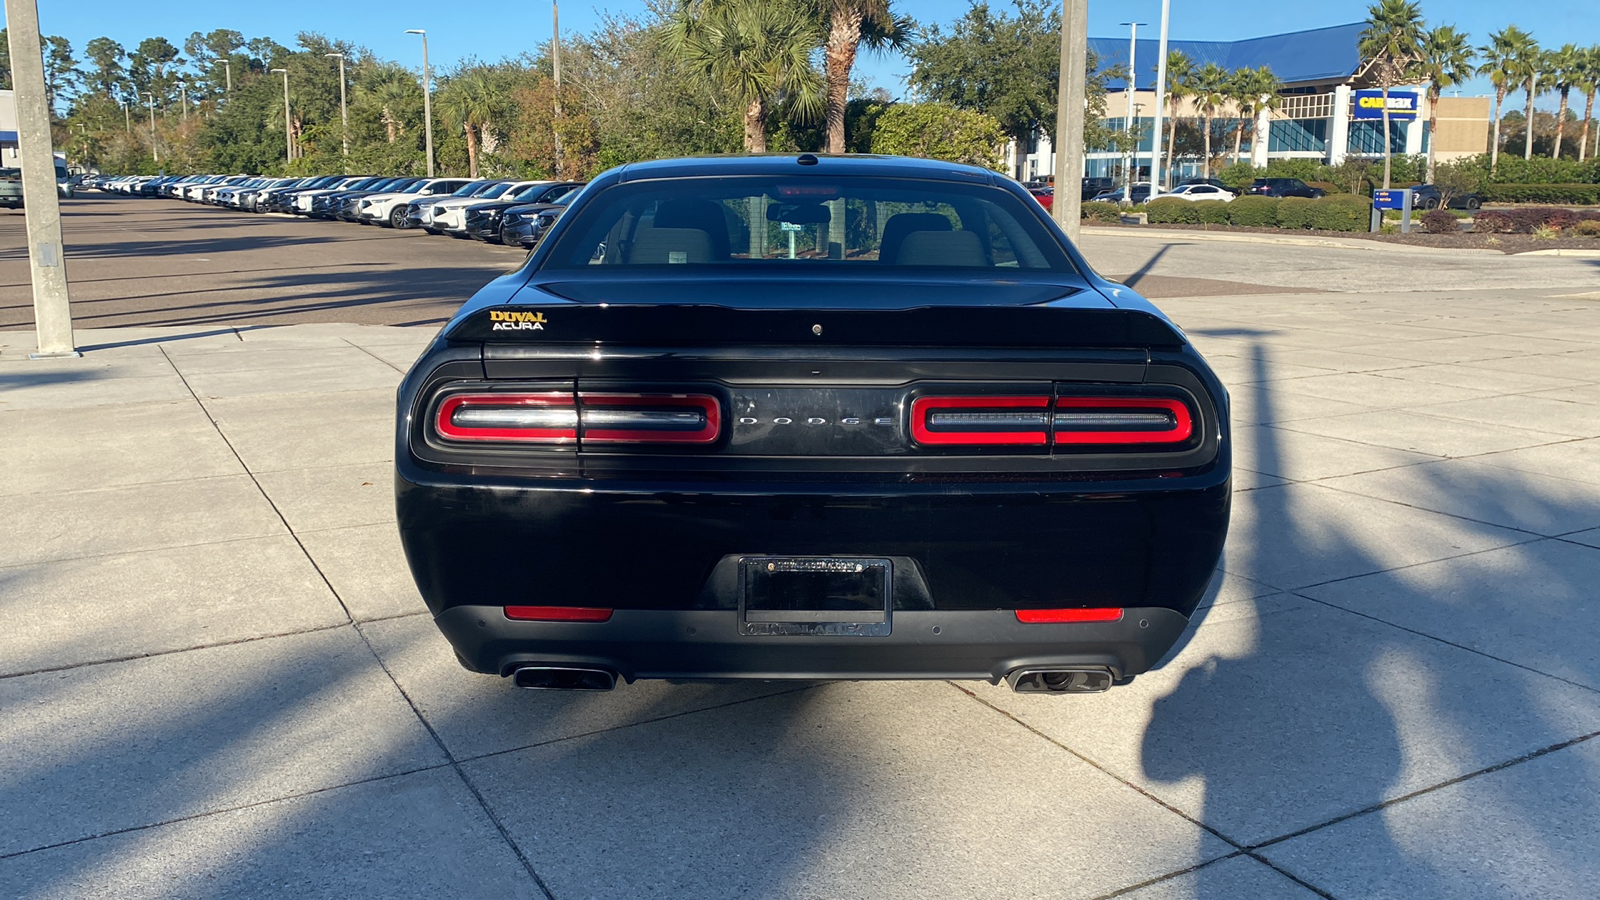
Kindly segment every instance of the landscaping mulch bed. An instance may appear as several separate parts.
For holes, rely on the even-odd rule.
[[[1514,254],[1538,250],[1563,249],[1600,250],[1600,237],[1562,237],[1554,239],[1544,239],[1522,234],[1485,234],[1466,232],[1452,235],[1423,233],[1418,229],[1409,234],[1382,234],[1301,230],[1223,225],[1165,224],[1153,226],[1123,224],[1115,227],[1265,234],[1286,237],[1321,237],[1343,239],[1358,239],[1414,246],[1454,249],[1482,249]],[[1108,223],[1085,222],[1097,226]]]

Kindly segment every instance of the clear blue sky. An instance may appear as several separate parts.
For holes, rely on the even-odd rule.
[[[548,42],[551,33],[550,4],[544,0],[517,3],[449,2],[434,0],[271,0],[237,5],[209,0],[160,0],[136,4],[121,0],[40,0],[43,32],[67,37],[79,53],[90,38],[107,35],[130,49],[146,36],[163,35],[180,46],[190,32],[232,27],[249,37],[270,36],[288,45],[299,30],[317,31],[367,47],[379,55],[420,68],[419,39],[402,33],[407,28],[428,29],[431,62],[441,70],[470,55],[492,60],[521,53]],[[1172,0],[1171,36],[1175,39],[1227,40],[1348,23],[1363,19],[1370,0]],[[1545,45],[1600,43],[1600,13],[1595,0],[1538,0],[1512,4],[1482,0],[1423,0],[1422,6],[1430,24],[1452,24],[1469,32],[1475,45],[1483,43],[1488,33],[1512,23],[1530,31]],[[1160,0],[1089,0],[1091,35],[1116,37],[1128,33],[1119,23],[1135,18],[1153,25],[1160,19]],[[568,0],[561,7],[563,31],[587,31],[598,23],[604,10],[622,14],[643,11],[643,0]],[[969,7],[965,0],[898,0],[897,6],[922,21],[948,24]],[[899,95],[908,65],[896,55],[863,59],[860,74]],[[1465,93],[1488,93],[1487,84],[1473,84]],[[997,0],[991,6],[1008,10],[1010,0]]]

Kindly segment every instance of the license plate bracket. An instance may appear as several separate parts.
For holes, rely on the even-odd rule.
[[[888,559],[857,557],[787,557],[766,556],[740,558],[739,629],[742,635],[884,636],[890,634],[892,602],[892,564]]]

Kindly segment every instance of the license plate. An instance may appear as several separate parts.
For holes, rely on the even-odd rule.
[[[802,557],[747,557],[740,560],[740,633],[748,635],[809,635],[880,636],[890,634],[892,567],[888,559],[870,558]]]

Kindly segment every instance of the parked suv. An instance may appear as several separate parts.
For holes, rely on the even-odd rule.
[[[1326,194],[1323,190],[1309,186],[1298,178],[1257,178],[1248,189],[1249,194],[1280,198],[1290,197],[1320,198]]]

